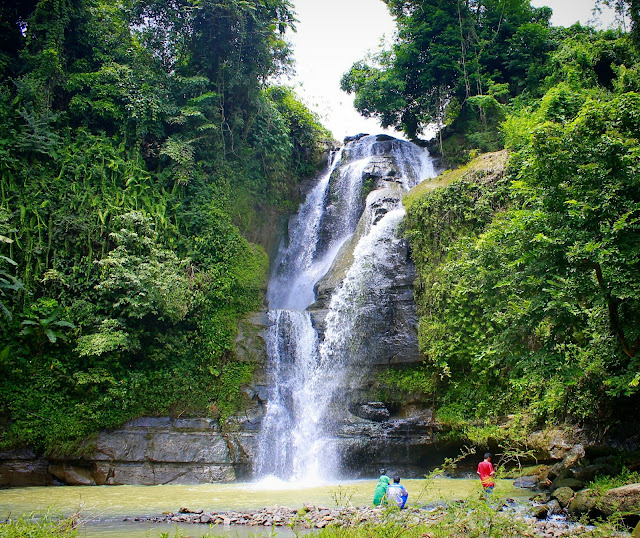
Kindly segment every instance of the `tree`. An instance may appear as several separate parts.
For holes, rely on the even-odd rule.
[[[549,36],[549,20],[551,13],[548,8],[533,8],[528,0],[458,0],[454,2],[442,0],[414,1],[385,0],[398,25],[398,37],[390,52],[383,52],[374,57],[372,63],[358,62],[342,77],[341,88],[356,95],[356,107],[362,114],[379,116],[385,126],[393,125],[412,138],[429,122],[443,122],[447,106],[454,102],[465,103],[469,97],[490,93],[493,86],[507,85],[512,96],[534,83],[531,78],[527,83],[527,74],[531,69],[535,70],[544,62],[546,53],[551,47]]]

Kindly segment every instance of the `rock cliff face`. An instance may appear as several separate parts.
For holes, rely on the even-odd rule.
[[[91,444],[93,449],[91,455],[81,460],[58,459],[54,457],[47,459],[37,457],[34,453],[25,450],[0,454],[3,462],[0,466],[0,487],[66,484],[71,485],[137,484],[142,485],[175,484],[191,484],[230,481],[246,476],[254,435],[250,432],[222,433],[216,420],[208,419],[189,419],[149,418],[144,417],[129,422],[119,429],[101,432]]]
[[[417,327],[418,321],[413,292],[413,283],[415,279],[415,269],[409,253],[407,240],[399,241],[384,263],[380,265],[381,271],[377,278],[360,298],[359,311],[362,326],[367,328],[361,341],[360,351],[363,363],[372,366],[387,366],[391,364],[416,362],[422,360],[417,341]],[[331,268],[316,286],[316,302],[308,309],[321,339],[324,332],[324,322],[331,297],[336,288],[340,285],[353,261],[354,249],[368,228],[376,223],[390,211],[400,208],[405,191],[399,183],[400,168],[394,157],[389,152],[394,139],[378,142],[376,146],[377,153],[362,170],[363,188],[370,191],[359,210],[361,215],[354,236],[344,244]]]
[[[129,422],[119,429],[102,431],[92,443],[93,453],[84,459],[43,458],[28,450],[22,450],[0,453],[0,487],[16,487],[62,485],[146,485],[211,483],[250,479],[252,462],[256,452],[257,438],[261,418],[258,404],[248,406],[249,414],[233,419],[229,425],[236,431],[222,432],[214,419],[180,419],[143,417]],[[349,422],[342,424],[338,435],[341,451],[346,454],[345,471],[353,477],[374,475],[381,466],[398,468],[405,477],[422,477],[425,468],[438,463],[437,452],[433,450],[435,425],[431,421],[430,415],[420,412],[409,418],[390,417],[385,405],[378,402],[370,402],[357,409]]]

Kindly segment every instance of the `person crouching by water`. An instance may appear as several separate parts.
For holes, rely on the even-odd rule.
[[[390,477],[386,475],[386,470],[381,468],[380,473],[381,475],[375,489],[373,501],[373,506],[379,506],[383,501],[385,494],[386,496],[387,487],[390,481]]]
[[[386,491],[387,499],[391,502],[396,502],[398,507],[402,510],[404,508],[408,498],[408,493],[404,486],[400,484],[400,477],[396,474],[393,479],[393,483],[388,486]]]
[[[485,494],[491,494],[495,485],[493,478],[495,471],[491,462],[491,453],[488,452],[484,454],[484,460],[478,464],[477,474],[479,475]]]

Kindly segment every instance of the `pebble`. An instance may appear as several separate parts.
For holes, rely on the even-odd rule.
[[[167,513],[160,517],[145,517],[127,518],[123,521],[162,522],[173,523],[177,522],[199,524],[262,526],[273,527],[289,526],[307,529],[315,528],[320,529],[330,526],[340,527],[355,526],[362,523],[381,523],[396,518],[412,525],[425,524],[432,524],[440,518],[434,511],[417,508],[409,508],[396,513],[389,513],[380,508],[372,508],[364,506],[333,509],[308,504],[304,504],[301,510],[278,506],[240,513],[233,511],[207,512],[201,509],[193,511],[185,507],[181,508],[178,513]],[[528,525],[533,536],[548,538],[560,538],[564,536],[574,536],[586,533],[588,528],[582,525],[560,520],[538,520],[534,517],[513,514]],[[439,510],[440,517],[445,514],[446,510]]]

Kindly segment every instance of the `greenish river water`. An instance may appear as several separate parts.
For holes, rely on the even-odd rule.
[[[81,532],[81,536],[106,538],[130,536],[159,537],[161,532],[174,534],[176,527],[162,523],[123,522],[123,518],[159,516],[164,512],[176,512],[182,507],[207,511],[235,510],[240,511],[276,506],[300,508],[306,503],[332,508],[350,503],[355,506],[370,505],[377,480],[359,480],[315,486],[296,485],[275,481],[252,483],[147,486],[35,487],[0,490],[0,516],[29,514],[40,515],[51,509],[55,514],[68,515],[78,512],[90,522]],[[433,480],[402,480],[409,493],[409,505],[421,505],[440,500],[462,499],[475,494],[480,494],[481,488],[478,480],[441,478]],[[243,537],[257,536],[270,530],[257,527],[215,527],[211,529],[205,525],[185,525],[180,528],[186,536],[200,536],[207,533]],[[511,480],[498,481],[494,495],[524,500],[531,495],[529,491],[513,487]],[[278,537],[292,536],[291,531],[278,529]]]

